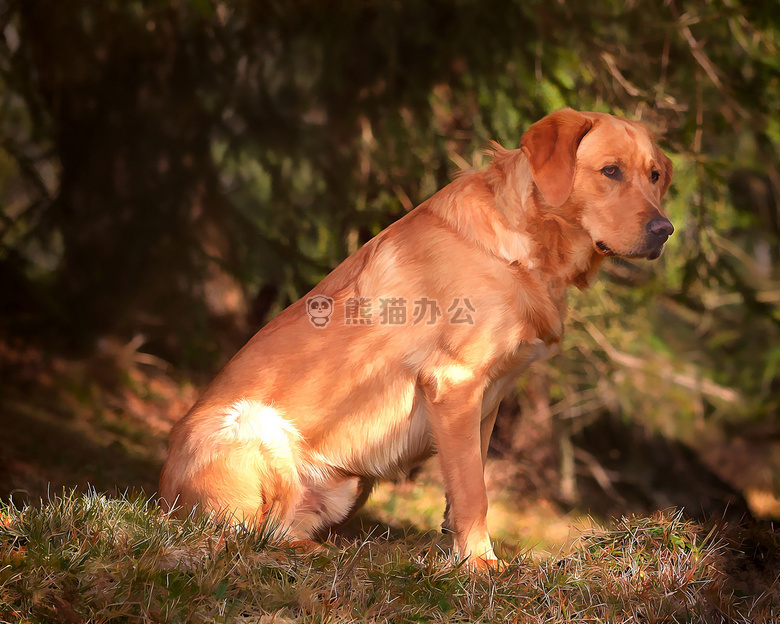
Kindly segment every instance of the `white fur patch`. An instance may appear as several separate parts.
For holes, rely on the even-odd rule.
[[[433,400],[438,401],[452,389],[474,380],[474,372],[468,367],[458,364],[444,364],[432,367],[427,375],[428,380],[431,382],[431,389],[434,391]]]
[[[300,438],[300,434],[295,426],[283,417],[279,410],[271,406],[245,399],[240,399],[231,405],[225,410],[220,429],[221,434],[238,442],[248,442],[257,441],[273,454],[287,457],[291,454],[293,446],[297,445]]]
[[[439,386],[446,386],[455,385],[472,380],[474,376],[473,372],[470,368],[456,364],[450,364],[437,367],[432,371],[432,376],[436,378]]]

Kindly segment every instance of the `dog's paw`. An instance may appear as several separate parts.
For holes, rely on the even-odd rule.
[[[473,551],[468,556],[464,557],[461,550],[459,553],[457,548],[453,553],[454,560],[461,562],[463,568],[473,573],[500,573],[507,569],[507,564],[496,556],[492,548],[481,549],[482,555],[475,555]]]
[[[470,572],[478,574],[490,574],[501,573],[507,570],[508,564],[502,560],[495,558],[476,557],[472,558],[470,557],[466,562],[466,566]]]

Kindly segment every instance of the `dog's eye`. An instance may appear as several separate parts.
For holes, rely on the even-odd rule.
[[[622,173],[619,167],[615,165],[609,165],[602,168],[601,171],[602,174],[611,179],[619,181],[622,180]]]
[[[660,178],[660,174],[658,170],[653,170],[651,173],[651,181],[653,184],[657,183]]]

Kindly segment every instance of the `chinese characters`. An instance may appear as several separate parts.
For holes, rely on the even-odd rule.
[[[468,297],[457,297],[443,305],[439,301],[424,296],[410,302],[406,297],[379,297],[375,302],[372,298],[362,297],[350,297],[343,304],[343,323],[348,326],[365,326],[380,325],[384,326],[427,325],[434,325],[440,322],[447,322],[453,325],[473,325],[475,321],[476,309]],[[318,328],[323,328],[339,316],[333,298],[319,296],[307,300],[307,311],[313,325]]]

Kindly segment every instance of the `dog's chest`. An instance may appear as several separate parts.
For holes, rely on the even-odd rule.
[[[522,345],[510,356],[496,365],[496,370],[490,375],[493,380],[483,392],[482,413],[483,418],[496,407],[508,391],[515,380],[529,367],[538,360],[545,359],[556,351],[556,346],[546,344],[542,339],[538,339]]]

